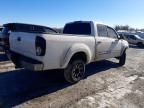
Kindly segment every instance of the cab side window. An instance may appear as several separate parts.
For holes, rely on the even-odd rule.
[[[136,40],[136,37],[134,35],[130,35],[130,39],[135,40]]]
[[[109,27],[107,27],[108,37],[116,39],[118,39],[116,32],[111,28]]]
[[[105,25],[99,24],[97,26],[98,36],[103,37],[108,37],[107,28]]]

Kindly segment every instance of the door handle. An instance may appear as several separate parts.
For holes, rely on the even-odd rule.
[[[99,41],[97,43],[99,44],[103,42]]]

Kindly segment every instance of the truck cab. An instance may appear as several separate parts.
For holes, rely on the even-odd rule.
[[[82,35],[86,35],[93,36],[95,40],[96,44],[95,53],[96,53],[96,60],[98,60],[96,61],[105,59],[115,56],[119,56],[120,52],[119,54],[119,49],[122,49],[123,48],[123,44],[121,43],[125,42],[124,40],[120,38],[120,37],[115,30],[111,27],[102,23],[100,23],[92,21],[74,21],[76,22],[72,22],[65,25],[63,32],[65,34],[69,34]]]

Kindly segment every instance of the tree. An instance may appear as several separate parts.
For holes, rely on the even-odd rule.
[[[116,31],[121,30],[121,27],[118,25],[116,25],[115,28]]]
[[[122,27],[123,30],[127,30],[128,31],[130,27],[127,25],[123,26]]]
[[[115,29],[116,31],[121,30],[127,30],[127,31],[131,28],[127,25],[123,26],[117,25],[116,24]]]

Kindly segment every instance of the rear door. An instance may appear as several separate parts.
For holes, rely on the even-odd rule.
[[[118,39],[118,36],[116,32],[113,28],[107,26],[108,38],[111,39],[111,45],[109,49],[111,53],[111,57],[119,57],[121,53],[122,44],[121,46],[122,43],[121,40]]]

